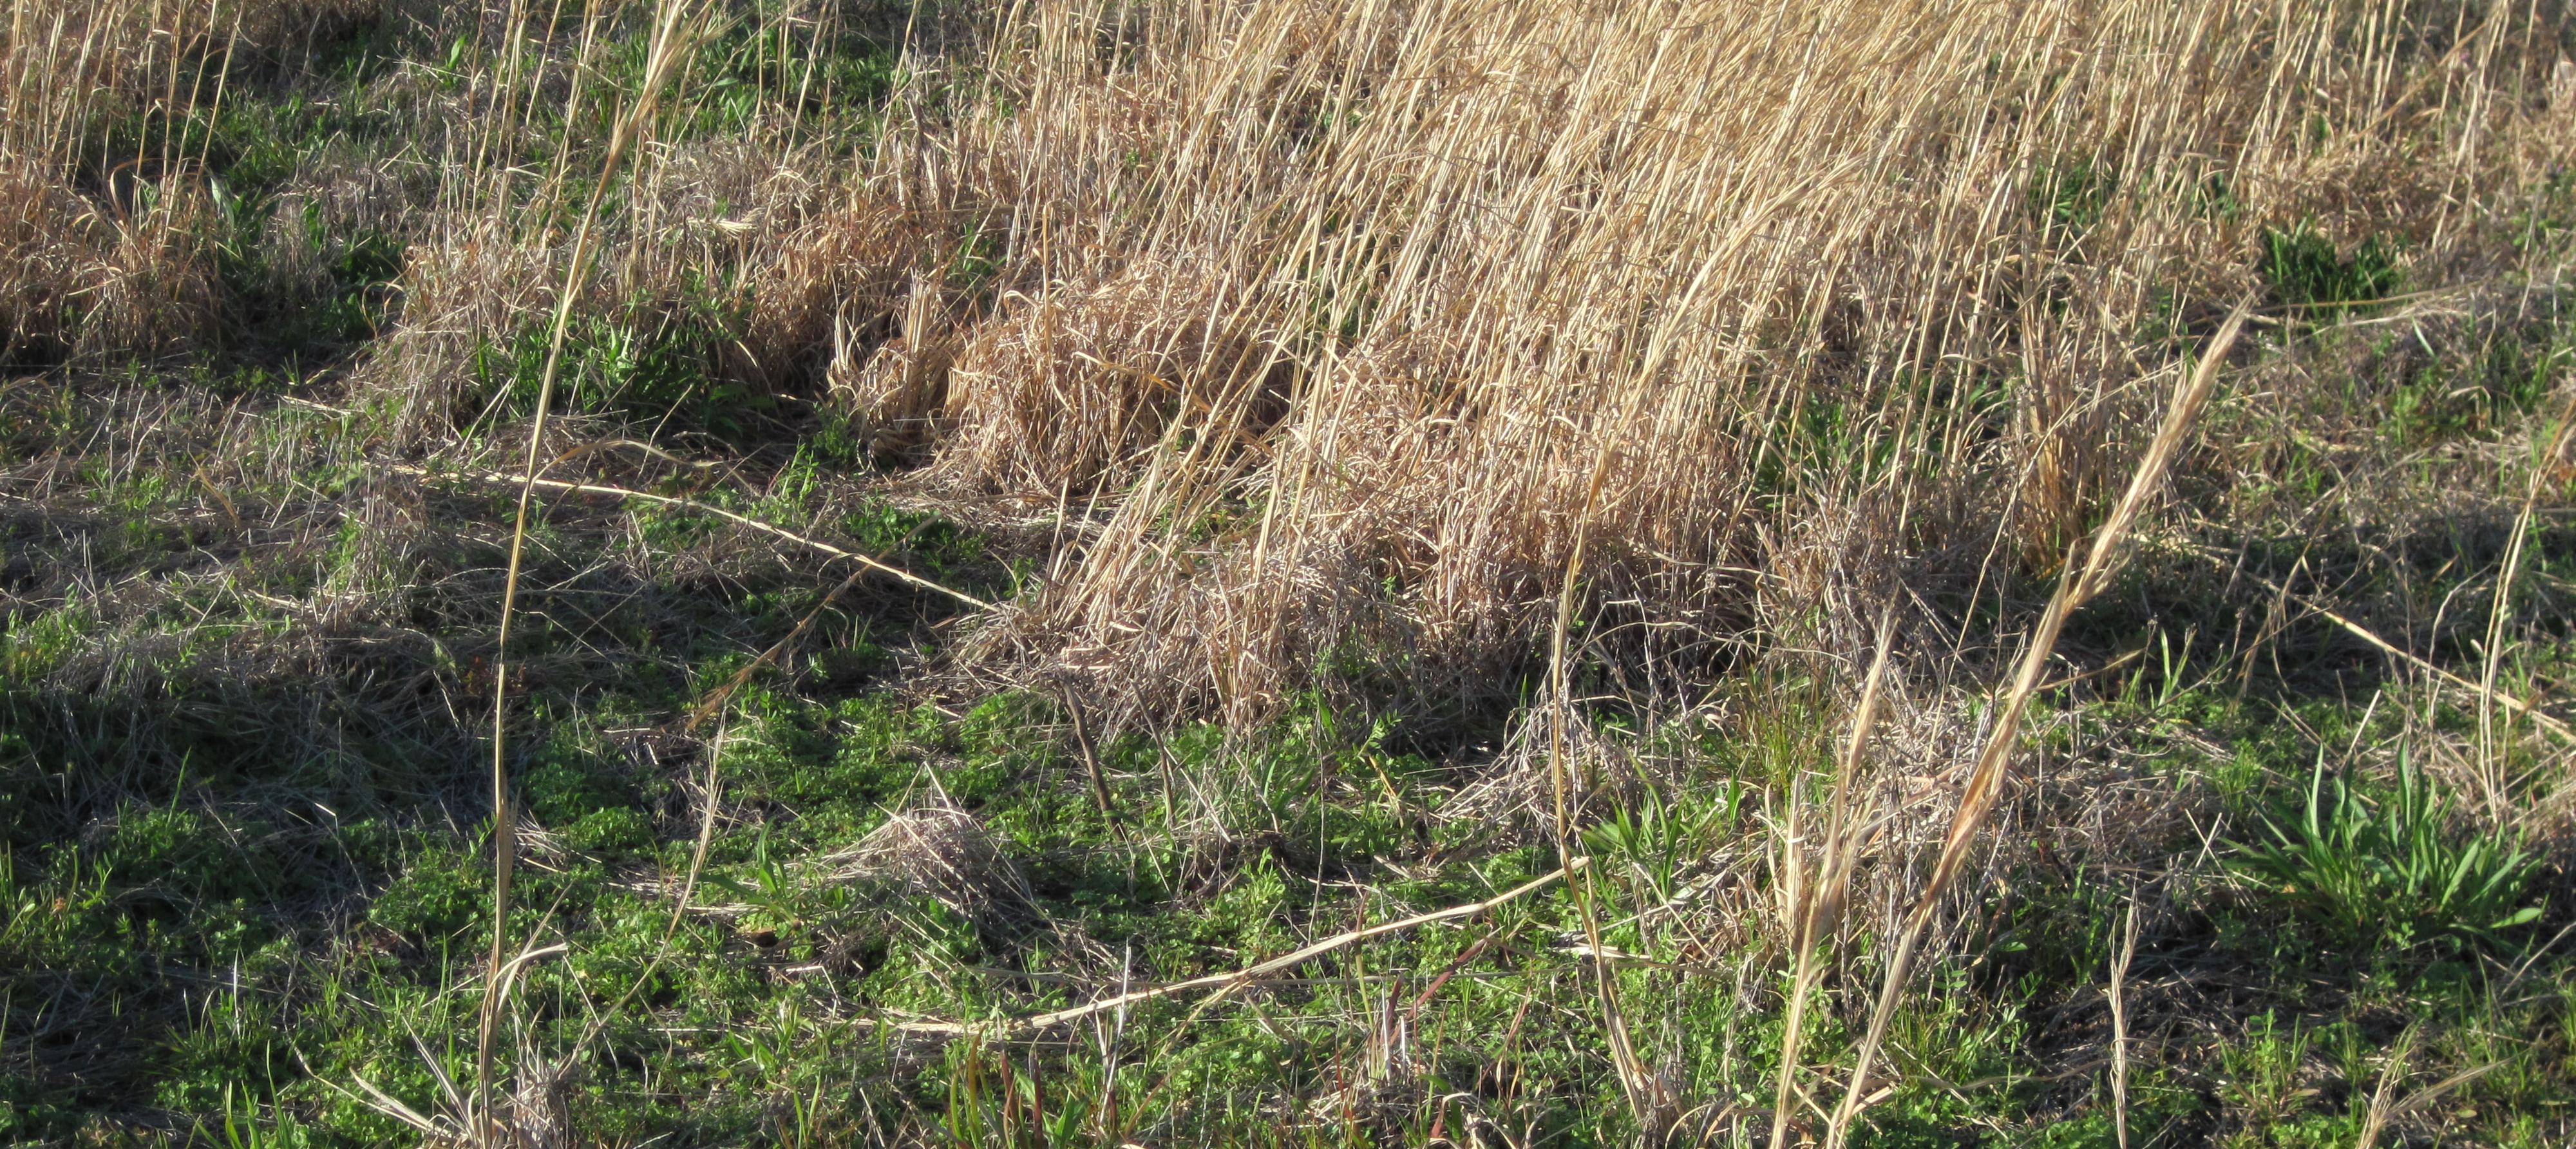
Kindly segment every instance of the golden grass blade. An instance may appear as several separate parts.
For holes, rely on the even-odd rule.
[[[2119,1149],[2127,1149],[2129,1142],[2129,1046],[2126,981],[2135,953],[2139,932],[2135,890],[2125,915],[2121,944],[2111,969],[2106,991],[2113,1024],[2112,1049],[2112,1083],[2115,1136]]]
[[[1830,814],[1812,865],[1806,844],[1800,840],[1804,803],[1792,793],[1789,828],[1781,844],[1785,910],[1791,924],[1793,970],[1783,1034],[1770,1145],[1786,1146],[1794,1099],[1806,1008],[1821,973],[1816,958],[1824,934],[1833,929],[1865,836],[1860,824],[1870,821],[1866,798],[1857,812],[1852,809],[1854,788],[1860,785],[1860,765],[1878,715],[1892,645],[1894,612],[1892,605],[1882,611],[1873,658],[1836,768]]]
[[[1935,865],[1908,916],[1891,955],[1869,1025],[1856,1054],[1850,1081],[1828,1127],[1827,1149],[1840,1149],[1863,1103],[1873,1064],[1899,1004],[1921,939],[2001,795],[2011,754],[2017,745],[2020,721],[2070,613],[2102,588],[2117,569],[2115,560],[2130,528],[2155,490],[2214,385],[2218,370],[2243,329],[2251,304],[2240,303],[2231,313],[2169,403],[2162,424],[2141,459],[2122,499],[2095,535],[2083,564],[2070,564],[2025,648],[2011,687],[1999,706],[1990,734],[1971,771]]]
[[[502,1133],[491,1121],[492,1064],[501,1006],[512,870],[517,842],[506,757],[508,702],[507,656],[530,516],[541,477],[538,465],[575,300],[588,273],[594,230],[602,201],[630,143],[652,115],[660,92],[687,46],[682,19],[690,13],[689,0],[665,0],[657,10],[656,28],[641,90],[612,139],[580,223],[555,310],[546,359],[527,437],[509,547],[493,660],[491,795],[493,810],[494,874],[491,945],[487,957],[487,989],[479,1013],[475,1091],[476,1127],[470,1132],[479,1145],[493,1145]]]
[[[2479,683],[2442,668],[2393,643],[2363,625],[2307,596],[2294,594],[2282,584],[2249,572],[2238,573],[2279,598],[2299,605],[2373,647],[2423,673],[2436,682],[2459,691],[2463,702],[2486,698],[2562,739],[2576,740],[2576,728],[2556,716],[2510,694],[2485,692]],[[2225,558],[2200,549],[2201,558],[2222,569],[2228,569]]]
[[[937,583],[874,558],[701,501],[609,485],[538,478],[532,484],[536,489],[635,500],[680,508],[717,517],[835,559],[848,560],[922,590],[940,594],[972,608],[988,611],[995,604]],[[452,478],[497,485],[527,485],[530,479],[493,472],[435,470],[394,463],[384,468],[391,472],[435,480]]]
[[[1134,990],[1069,1008],[992,1024],[953,1022],[908,1022],[891,1024],[891,1029],[908,1034],[951,1037],[979,1034],[1005,1039],[1022,1039],[1048,1029],[1161,998],[1202,991],[1215,991],[1215,996],[1201,1006],[1201,1010],[1254,983],[1359,942],[1424,925],[1478,915],[1544,889],[1590,867],[1590,859],[1578,857],[1570,868],[1563,867],[1486,899],[1345,932],[1236,971]]]
[[[2477,688],[2479,727],[2479,767],[2491,818],[2505,819],[2510,781],[2504,777],[2495,719],[2496,685],[2507,640],[2513,593],[2541,492],[2571,439],[2576,437],[2576,388],[2571,388],[2570,400],[2557,416],[2555,433],[2539,457],[2533,460],[2524,498],[2516,516],[2491,602],[2481,675]]]

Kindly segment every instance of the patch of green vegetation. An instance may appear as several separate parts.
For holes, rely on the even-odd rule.
[[[2519,323],[2495,322],[2475,331],[2476,348],[2465,355],[2437,357],[2398,386],[2387,402],[2387,428],[2397,441],[2411,445],[2428,445],[2461,438],[2491,436],[2507,428],[2518,427],[2535,411],[2541,409],[2556,379],[2576,360],[2576,333],[2565,320]]]
[[[2053,164],[2043,164],[2034,172],[2026,193],[2048,243],[2063,244],[2078,242],[2103,218],[2119,188],[2116,173],[2090,158],[2078,157]]]
[[[702,291],[675,312],[639,304],[620,316],[576,315],[564,332],[555,387],[559,413],[616,414],[664,430],[699,430],[724,438],[736,438],[777,411],[774,397],[727,373],[724,349],[739,335],[740,321]],[[471,359],[475,383],[460,396],[458,417],[466,419],[497,403],[519,414],[533,411],[554,346],[553,329],[544,322],[524,324],[504,342],[479,345]]]
[[[608,732],[657,721],[741,670],[738,654],[694,667],[688,690],[608,676],[575,708],[556,700],[515,776],[532,836],[512,933],[571,947],[526,969],[513,1017],[531,1044],[503,1053],[523,1073],[590,1034],[563,1097],[567,1117],[591,1136],[696,1143],[849,1144],[907,1129],[991,1143],[1149,1139],[1218,1144],[1411,1143],[1470,1131],[1575,1145],[1625,1144],[1638,1132],[1604,1049],[1575,903],[1557,890],[1461,923],[1372,939],[1205,1014],[1194,1000],[1152,1001],[1073,1043],[909,1042],[867,1018],[1014,1016],[1079,1003],[1116,987],[1224,972],[1339,930],[1488,896],[1553,868],[1553,848],[1486,820],[1445,818],[1458,767],[1390,748],[1392,728],[1312,700],[1273,729],[1235,737],[1208,726],[1101,747],[1111,812],[1098,809],[1055,702],[1011,693],[947,711],[880,691],[820,699],[757,682],[736,695],[717,768],[725,802],[693,912],[673,918],[671,897],[693,854],[695,767],[619,753]],[[92,841],[13,854],[7,960],[59,971],[13,996],[13,1016],[40,1016],[64,977],[121,987],[152,1040],[122,1053],[112,1079],[217,1138],[224,1126],[315,1146],[376,1143],[399,1127],[343,1093],[358,1077],[425,1111],[442,1104],[434,1072],[470,1073],[473,993],[488,921],[488,869],[479,827],[347,819],[299,829],[244,803],[250,779],[209,765],[183,800],[127,807]],[[1685,758],[1684,773],[1597,812],[1582,841],[1604,863],[1591,883],[1632,1036],[1682,1095],[1753,1108],[1767,1105],[1780,1018],[1738,952],[1656,923],[1717,889],[1709,861],[1746,841],[1784,772],[1828,768],[1831,712],[1821,696],[1747,727],[1748,740],[1656,731],[1634,734]],[[2076,869],[2070,881],[2016,877],[1970,964],[1945,966],[1898,1018],[1889,1053],[1904,1082],[1868,1115],[1855,1144],[1934,1146],[1981,1127],[2013,1145],[2108,1145],[2111,1120],[2095,1085],[2049,1078],[2057,1017],[2098,996],[2125,891]],[[2312,1093],[2323,1058],[2358,1076],[2387,1060],[2393,1035],[2350,1034],[2280,1017],[2209,1054],[2224,1086],[2202,1085],[2146,1048],[2130,1085],[2132,1137],[2282,1146],[2350,1135],[2356,1084]],[[954,808],[992,847],[942,846],[962,881],[851,852],[901,813]],[[72,1137],[99,1108],[93,1094],[24,1073],[9,1084],[24,1136]],[[2477,1005],[2464,983],[2416,980],[2360,991],[2463,1010],[2427,1033],[2542,1024],[2541,1006],[2508,1016]],[[1852,1017],[1830,1006],[1812,1015],[1811,1065],[1849,1056]],[[2189,690],[2145,693],[2129,703],[2196,724],[2206,699]],[[2257,739],[2252,792],[2309,738]],[[2498,1109],[2554,1095],[2537,1062]],[[217,990],[158,989],[170,967],[200,970]],[[1817,692],[1775,681],[1747,702]],[[1853,951],[1857,984],[1871,984],[1866,938]]]
[[[2261,272],[2272,285],[2274,297],[2281,302],[2309,307],[2324,315],[2379,301],[2394,293],[2402,279],[2401,250],[2393,240],[2379,236],[2367,237],[2347,255],[2309,221],[2302,221],[2288,228],[2266,227],[2262,235]]]
[[[2223,221],[2234,221],[2244,212],[2245,206],[2236,193],[2233,179],[2225,172],[2213,172],[2205,177],[2193,187],[2190,203],[2193,214]]]
[[[2560,166],[2553,169],[2544,177],[2526,202],[2515,209],[2511,228],[2514,245],[2526,255],[2540,255],[2564,250],[2571,232],[2576,232],[2576,168]]]
[[[849,29],[781,36],[772,22],[737,19],[697,46],[691,57],[688,85],[694,96],[685,118],[673,128],[684,137],[716,137],[743,132],[783,109],[813,117],[862,117],[862,121],[832,135],[841,147],[860,146],[873,130],[866,121],[894,90],[899,62],[896,53],[867,35]],[[645,45],[640,39],[627,46],[620,62],[640,76]]]
[[[217,203],[231,234],[218,248],[217,268],[232,298],[244,353],[255,360],[282,360],[290,365],[341,355],[379,334],[386,323],[404,267],[404,250],[398,239],[375,229],[335,235],[326,225],[320,204],[307,200],[298,214],[296,247],[312,265],[309,270],[284,267],[262,230],[268,225],[241,202],[219,194]]]
[[[1823,485],[1854,475],[1884,476],[1899,460],[1898,449],[1903,439],[1870,412],[1872,399],[1858,394],[1839,394],[1820,389],[1801,393],[1780,424],[1761,433],[1752,486],[1756,497],[1773,506],[1786,505]],[[1962,387],[1950,381],[1934,381],[1930,375],[1909,375],[1909,381],[1936,402],[1959,402],[1974,425],[2008,409],[2008,385],[1980,379]]]
[[[2528,894],[2538,875],[2541,859],[2514,840],[2501,840],[2464,829],[2454,804],[2403,752],[2395,785],[2376,794],[2335,777],[2330,787],[2322,758],[2311,776],[2304,804],[2263,814],[2263,838],[2232,844],[2231,867],[2330,941],[2366,952],[2477,942],[2499,947],[2541,917],[2544,908]]]
[[[961,292],[977,298],[989,298],[1004,266],[1002,241],[980,222],[970,221],[963,230],[946,268],[946,275],[950,285]]]
[[[2245,1128],[2225,1139],[2225,1144],[2251,1149],[2313,1149],[2352,1144],[2359,1136],[2360,1113],[2320,1111],[2309,1100],[2321,1092],[2302,1081],[2319,1035],[2297,1020],[2285,1023],[2272,1011],[2253,1017],[2241,1039],[2225,1048],[2218,1062],[2224,1077],[2223,1098],[2242,1118]]]

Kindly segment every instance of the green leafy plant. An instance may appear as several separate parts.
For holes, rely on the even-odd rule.
[[[747,878],[710,872],[706,878],[709,884],[738,898],[753,907],[761,920],[773,925],[786,925],[799,921],[803,917],[801,893],[793,875],[783,861],[772,857],[769,829],[763,825],[754,843],[752,859],[746,864]]]
[[[2079,240],[2104,218],[2118,188],[2117,176],[2108,168],[2087,158],[2077,157],[2052,165],[2043,165],[2034,174],[2027,192],[2046,235],[2052,242],[2065,243]]]
[[[2364,240],[2347,258],[2333,242],[2304,221],[2288,229],[2264,229],[2262,269],[2282,301],[2334,310],[2381,300],[2396,291],[2401,275],[2396,245],[2376,236]]]
[[[1637,892],[1663,902],[1674,897],[1696,851],[1695,847],[1711,830],[1732,831],[1741,807],[1742,788],[1731,779],[1723,784],[1713,805],[1696,809],[1669,807],[1650,790],[1636,806],[1616,808],[1605,820],[1583,831],[1583,838],[1591,854],[1609,861],[1615,871],[1630,879]]]
[[[2240,877],[2301,907],[2338,941],[2357,946],[2455,945],[2466,940],[2505,946],[2504,932],[2537,920],[2543,908],[2524,899],[2541,859],[2519,845],[2463,832],[2453,827],[2452,804],[2403,752],[2396,788],[2374,799],[2338,777],[2329,782],[2321,756],[2302,805],[2262,816],[2269,841],[2235,844],[2231,866]]]

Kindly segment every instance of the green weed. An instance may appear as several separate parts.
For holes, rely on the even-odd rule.
[[[2268,227],[2263,231],[2261,268],[2280,302],[2311,306],[2326,314],[2386,298],[2395,291],[2403,276],[2399,250],[2394,243],[2377,235],[2367,238],[2347,256],[2308,222],[2303,221],[2287,229]]]
[[[2087,158],[2080,157],[2041,167],[2033,174],[2027,194],[2038,215],[2043,234],[2051,242],[2063,244],[2080,241],[2103,217],[2119,188],[2115,172]]]
[[[2272,810],[2261,817],[2268,839],[2232,843],[2231,868],[2274,900],[2294,908],[2330,938],[2361,953],[2474,942],[2510,949],[2509,935],[2541,917],[2542,906],[2527,900],[2527,889],[2539,871],[2540,858],[2517,843],[2468,832],[2458,826],[2453,805],[2402,751],[2395,787],[2375,794],[2328,775],[2321,754],[2301,805]]]

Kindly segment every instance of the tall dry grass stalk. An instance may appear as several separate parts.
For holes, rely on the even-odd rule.
[[[1574,858],[1575,815],[1580,803],[1568,742],[1572,706],[1568,643],[1586,547],[1612,458],[1606,443],[1595,459],[1559,587],[1550,641],[1548,690],[1549,730],[1548,760],[1552,819],[1560,865],[1569,878],[1568,889],[1577,906],[1592,965],[1593,982],[1613,1065],[1629,1108],[1644,1129],[1661,1133],[1666,1108],[1659,1083],[1645,1071],[1635,1052],[1604,946],[1593,892],[1592,875],[1575,873]]]
[[[1872,1066],[1903,995],[1920,942],[2001,798],[2010,761],[2019,744],[2020,721],[2041,680],[2068,616],[2106,587],[2118,570],[2131,528],[2164,481],[2167,470],[2214,385],[2219,368],[2242,331],[2250,309],[2241,303],[2227,318],[2193,370],[2183,377],[2167,406],[2162,423],[2119,502],[2093,536],[2081,564],[2070,561],[2056,591],[2027,640],[2010,687],[1998,703],[1983,749],[1967,778],[1940,851],[1895,941],[1866,1033],[1858,1047],[1849,1082],[1828,1126],[1826,1146],[1839,1149],[1864,1102]]]
[[[2120,945],[2110,967],[2108,983],[2105,992],[2112,1023],[2110,1060],[2115,1140],[2120,1149],[2127,1149],[2130,1142],[2129,1119],[2129,1045],[2126,979],[2135,956],[2139,932],[2136,892],[2133,888],[2124,919]]]
[[[2571,389],[2568,401],[2558,413],[2544,446],[2530,459],[2524,497],[2513,523],[2490,603],[2478,692],[2478,722],[2477,767],[2490,817],[2502,825],[2510,819],[2509,795],[2520,789],[2506,774],[2503,752],[2512,717],[2528,709],[2508,703],[2505,729],[2498,731],[2497,682],[2509,642],[2514,586],[2521,572],[2532,525],[2543,492],[2561,470],[2569,442],[2576,441],[2576,389]]]
[[[1838,928],[1849,893],[1851,877],[1874,834],[1874,789],[1865,783],[1860,769],[1879,714],[1893,635],[1893,610],[1882,613],[1875,649],[1831,783],[1824,826],[1811,830],[1807,823],[1807,803],[1800,794],[1790,794],[1785,828],[1780,836],[1777,893],[1788,928],[1791,971],[1769,1145],[1786,1146],[1791,1118],[1804,1094],[1796,1084],[1806,1012],[1823,971],[1817,960],[1824,936]]]
[[[630,146],[653,117],[662,92],[685,59],[708,11],[690,0],[664,0],[659,4],[640,88],[618,115],[618,124],[578,224],[550,331],[547,355],[526,439],[495,638],[490,777],[493,814],[493,865],[492,920],[485,993],[479,1011],[472,1131],[477,1146],[508,1145],[513,1136],[497,1123],[491,1101],[494,1055],[506,984],[511,879],[517,844],[507,753],[509,682],[506,662],[532,507],[541,477],[539,464],[573,306],[591,269],[593,234],[601,209]]]

